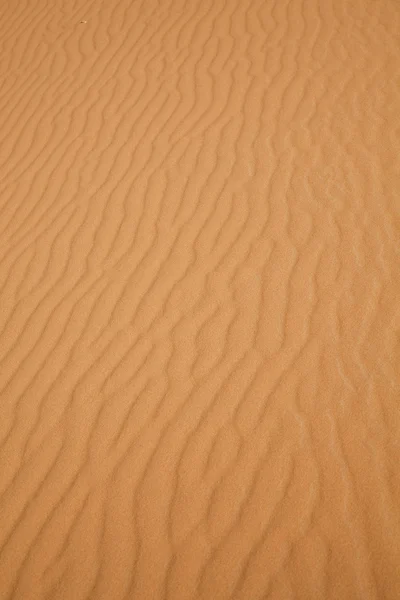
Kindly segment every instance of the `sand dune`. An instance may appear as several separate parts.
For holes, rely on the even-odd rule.
[[[400,199],[400,4],[393,0],[59,0],[0,2],[0,600],[396,600],[400,598]]]

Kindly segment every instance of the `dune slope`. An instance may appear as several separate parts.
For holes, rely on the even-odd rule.
[[[400,598],[400,85],[400,4],[393,0],[163,0],[0,0],[0,599],[7,600],[394,600]]]

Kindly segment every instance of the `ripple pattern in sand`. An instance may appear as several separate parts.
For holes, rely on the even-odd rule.
[[[0,580],[1,600],[397,600],[400,596],[400,408],[400,197],[400,8],[396,0],[73,0],[4,2],[0,2]]]

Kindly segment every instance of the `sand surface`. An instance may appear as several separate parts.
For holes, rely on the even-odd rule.
[[[400,2],[391,0],[0,0],[0,600],[399,600],[400,587]]]

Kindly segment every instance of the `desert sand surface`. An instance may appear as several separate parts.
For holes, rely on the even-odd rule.
[[[0,0],[0,600],[399,600],[400,589],[400,2],[389,0]]]

